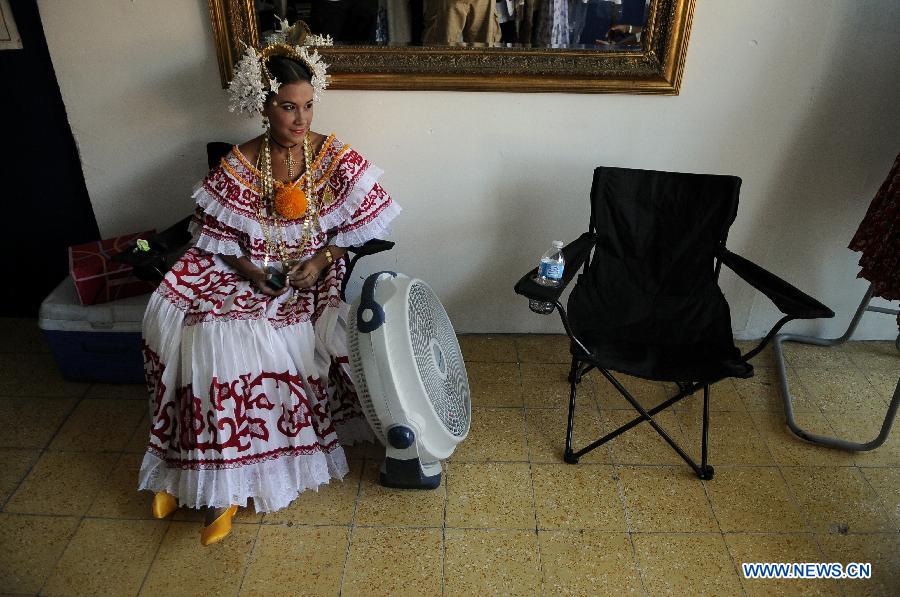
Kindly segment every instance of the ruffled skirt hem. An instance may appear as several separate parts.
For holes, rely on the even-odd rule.
[[[274,512],[286,507],[305,490],[317,490],[320,485],[329,483],[333,479],[342,480],[349,470],[345,455],[340,446],[335,446],[328,452],[319,450],[306,454],[287,454],[276,458],[242,465],[237,468],[220,469],[212,468],[199,469],[178,467],[176,463],[168,463],[150,450],[145,454],[140,470],[139,489],[155,492],[164,491],[176,497],[180,506],[191,508],[209,507],[222,508],[232,505],[246,507],[248,499],[252,499],[256,513]]]

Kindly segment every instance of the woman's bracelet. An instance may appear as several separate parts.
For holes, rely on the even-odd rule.
[[[324,255],[326,259],[326,266],[330,266],[334,261],[333,256],[328,246],[326,246],[324,250]]]

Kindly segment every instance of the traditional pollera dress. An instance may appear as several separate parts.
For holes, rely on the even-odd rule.
[[[277,220],[265,215],[270,244],[259,220],[261,174],[235,146],[196,188],[195,244],[170,270],[150,300],[143,322],[145,373],[150,394],[151,426],[149,443],[140,470],[139,489],[172,493],[183,507],[245,505],[251,497],[258,512],[270,512],[285,507],[303,491],[347,474],[348,467],[341,444],[372,438],[349,376],[345,324],[349,306],[340,299],[341,283],[346,271],[346,258],[336,259],[311,289],[291,290],[278,298],[265,296],[217,255],[243,255],[262,266],[278,225],[288,255],[299,255],[303,234],[302,220]],[[401,210],[377,182],[383,172],[333,135],[327,138],[310,168],[320,209],[301,259],[306,260],[327,244],[348,247],[386,236],[388,224]],[[269,255],[277,263],[280,255]]]

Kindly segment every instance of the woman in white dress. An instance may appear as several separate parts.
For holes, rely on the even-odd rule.
[[[305,41],[323,43],[299,23],[260,52],[249,49],[239,64],[231,88],[234,106],[250,113],[261,112],[269,123],[265,134],[233,148],[196,188],[195,244],[169,271],[149,303],[144,320],[145,372],[151,399],[151,435],[140,472],[139,489],[154,491],[153,514],[162,519],[180,506],[206,509],[206,521],[200,537],[204,546],[220,540],[230,532],[232,516],[252,498],[256,512],[271,512],[289,505],[301,492],[342,477],[349,471],[341,445],[372,437],[359,406],[349,374],[345,327],[348,308],[339,295],[346,268],[345,249],[385,235],[389,223],[401,210],[377,182],[382,172],[341,140],[311,131],[314,102],[326,85],[325,65]]]

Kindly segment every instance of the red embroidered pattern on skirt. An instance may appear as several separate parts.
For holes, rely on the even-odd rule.
[[[269,451],[269,452],[232,459],[222,460],[186,460],[167,456],[166,451],[152,444],[148,446],[147,451],[168,464],[186,470],[236,469],[247,465],[274,460],[287,456],[309,455],[319,453],[330,453],[340,445],[336,439],[325,445],[319,443],[300,446],[285,447]]]
[[[349,363],[348,356],[332,358],[329,374],[329,384],[334,390],[330,401],[331,413],[331,419],[336,423],[342,423],[356,419],[363,419],[364,415],[354,386],[345,368]]]
[[[235,380],[212,379],[205,399],[194,394],[191,384],[181,387],[166,401],[160,378],[165,369],[156,354],[145,345],[145,362],[152,364],[146,371],[149,388],[155,388],[152,418],[151,439],[148,449],[170,464],[176,464],[182,468],[213,468],[270,460],[285,454],[301,454],[334,449],[337,443],[324,381],[312,376],[306,377],[306,385],[313,391],[308,394],[299,375],[286,372],[267,372],[242,374]],[[275,445],[298,437],[305,428],[311,428],[318,439],[316,444],[284,446],[225,460],[220,456],[227,448],[239,453],[251,450],[251,440],[258,440],[255,446],[271,442]],[[211,452],[209,459],[188,459],[172,456],[172,452]],[[272,412],[281,409],[273,430],[269,428],[267,419],[259,415],[264,411]],[[279,389],[281,403],[276,406],[268,397],[264,385],[267,381],[269,389]],[[283,394],[287,390],[287,404]]]

